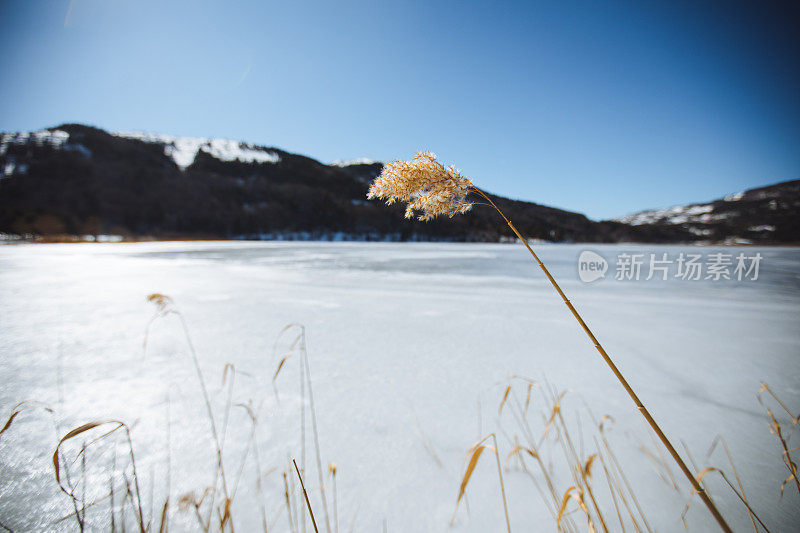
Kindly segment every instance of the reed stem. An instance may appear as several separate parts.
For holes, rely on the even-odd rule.
[[[307,506],[312,523],[315,533],[318,533],[318,529],[316,523],[310,503],[306,490],[304,486],[303,480],[299,470],[297,464],[293,458],[292,462],[296,471]]]
[[[499,457],[499,451],[496,437],[494,433],[492,433],[491,436],[493,440],[495,448],[495,454],[502,497],[504,509],[505,519],[508,532],[511,533],[511,529],[508,511],[505,489],[502,474],[502,470]]]
[[[474,186],[475,192],[487,200],[490,204],[500,215],[522,243],[527,249],[580,325],[615,376],[636,405],[638,409],[659,438],[709,510],[723,531],[727,533],[733,532],[709,496],[690,470],[629,384],[610,357],[589,328],[549,271],[531,247],[527,240],[491,199],[486,193]]]

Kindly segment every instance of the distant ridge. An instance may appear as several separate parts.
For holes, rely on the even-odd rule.
[[[425,223],[403,219],[403,208],[366,200],[367,185],[382,170],[382,163],[367,159],[323,163],[301,155],[232,140],[172,136],[137,132],[111,133],[81,124],[67,124],[36,132],[0,133],[0,233],[11,235],[92,235],[111,234],[134,238],[307,239],[326,240],[455,241],[497,241],[509,239],[508,229],[494,213],[480,206],[467,215]],[[614,221],[591,221],[585,215],[528,202],[492,197],[529,238],[558,242],[733,242],[737,239],[764,243],[799,242],[797,223],[798,181],[745,192],[737,199],[636,214]]]
[[[615,219],[619,222],[636,226],[675,227],[682,227],[701,239],[716,242],[800,242],[800,180],[792,180],[773,185],[741,191],[707,203],[676,206],[664,209],[643,211]]]

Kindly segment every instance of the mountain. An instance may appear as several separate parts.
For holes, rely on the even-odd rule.
[[[111,133],[85,125],[67,124],[39,131],[0,134],[0,233],[23,235],[86,235],[117,234],[132,238],[198,238],[309,239],[500,241],[511,236],[501,218],[487,208],[477,207],[467,215],[424,223],[403,218],[403,207],[365,199],[369,182],[381,172],[382,163],[367,160],[345,161],[329,164],[274,148],[221,139],[177,137],[134,132]],[[727,230],[670,223],[664,217],[629,221],[593,221],[580,214],[532,203],[491,196],[527,237],[551,241],[604,242],[677,242],[728,238]],[[800,241],[796,225],[792,226],[783,218],[758,220],[750,225],[775,225],[775,230],[747,233],[772,238],[761,242]],[[746,218],[756,220],[759,214],[753,211]],[[701,230],[712,229],[708,236],[696,233]],[[740,205],[750,205],[745,194]],[[783,198],[776,204],[783,213]]]
[[[664,228],[680,227],[695,235],[697,240],[716,242],[781,243],[796,243],[800,241],[800,180],[792,180],[764,187],[743,191],[706,203],[677,206],[665,209],[643,211],[618,218],[618,222],[640,227]]]

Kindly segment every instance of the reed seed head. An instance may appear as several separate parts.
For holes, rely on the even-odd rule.
[[[168,296],[158,293],[154,293],[147,296],[147,301],[154,304],[157,310],[157,313],[161,315],[165,315],[169,313],[173,310],[173,303],[172,299]]]
[[[196,506],[196,501],[195,496],[193,492],[187,492],[179,497],[178,502],[178,507],[181,512],[186,512]]]
[[[467,212],[472,208],[473,204],[465,199],[474,187],[471,182],[452,166],[446,167],[437,161],[435,154],[428,152],[418,152],[412,161],[394,161],[384,165],[382,172],[371,184],[367,195],[368,199],[385,199],[387,204],[392,204],[397,201],[407,202],[405,217],[411,218],[415,216],[421,221],[431,220],[439,215],[446,215],[450,217]]]

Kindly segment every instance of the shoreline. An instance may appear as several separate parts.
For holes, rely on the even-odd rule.
[[[406,240],[387,238],[382,239],[376,238],[321,238],[299,237],[295,235],[279,235],[272,238],[227,238],[212,236],[205,237],[189,236],[162,237],[109,235],[87,236],[60,235],[52,236],[22,237],[0,234],[0,245],[47,244],[91,244],[95,245],[116,244],[197,242],[293,242],[348,243],[400,243],[500,244],[515,244],[517,239],[510,239],[497,241],[412,239]],[[611,245],[689,246],[694,247],[717,247],[721,246],[736,247],[764,247],[795,248],[800,247],[800,242],[796,243],[709,241],[652,242],[648,241],[623,241],[607,242],[585,241],[548,241],[529,239],[531,245],[584,245],[588,246]]]

